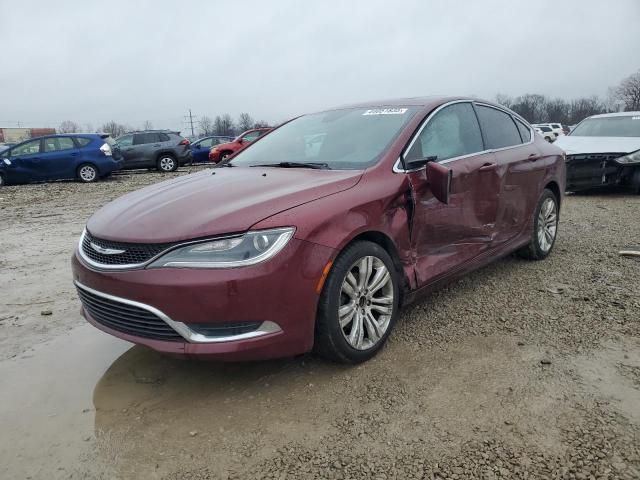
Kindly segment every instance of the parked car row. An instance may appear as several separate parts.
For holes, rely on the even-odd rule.
[[[541,124],[532,124],[533,128],[539,133],[550,143],[556,140],[560,136],[565,135],[569,133],[569,129],[561,124],[559,123],[545,123]]]

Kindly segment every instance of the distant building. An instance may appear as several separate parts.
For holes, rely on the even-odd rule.
[[[55,134],[56,130],[53,128],[0,128],[0,143],[17,143],[31,138],[35,138],[41,136]]]

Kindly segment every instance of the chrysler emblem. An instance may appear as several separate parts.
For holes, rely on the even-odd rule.
[[[97,252],[102,254],[109,255],[121,254],[125,252],[126,250],[113,249],[107,248],[102,247],[92,242],[90,242],[91,247]]]

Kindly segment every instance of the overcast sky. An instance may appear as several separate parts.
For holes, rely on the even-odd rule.
[[[97,128],[109,119],[139,127],[148,119],[157,128],[178,128],[185,132],[184,116],[190,107],[196,116],[248,112],[255,118],[275,122],[302,113],[355,101],[436,94],[470,94],[491,99],[499,92],[514,95],[529,92],[569,98],[606,93],[607,88],[640,68],[640,0],[498,0],[314,1],[306,0],[214,1],[63,1],[0,0],[0,126],[55,126],[68,119]]]

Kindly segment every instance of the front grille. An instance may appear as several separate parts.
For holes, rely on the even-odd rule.
[[[609,161],[614,160],[620,157],[625,155],[625,153],[599,153],[597,154],[575,154],[567,155],[567,161],[592,161],[596,162]]]
[[[95,238],[86,230],[81,248],[85,256],[97,263],[105,265],[120,265],[141,264],[146,262],[165,250],[176,244],[173,243],[151,244],[116,242]],[[124,253],[110,254],[100,253],[92,247],[91,243],[106,249],[124,250]]]
[[[195,332],[210,337],[222,337],[239,335],[252,332],[258,329],[262,323],[260,320],[255,322],[228,322],[199,324],[188,324],[188,327]]]
[[[145,309],[98,295],[78,287],[77,290],[83,306],[94,320],[108,328],[127,334],[145,338],[167,341],[185,341],[182,337],[158,316]]]

